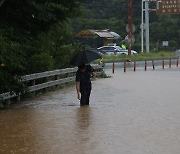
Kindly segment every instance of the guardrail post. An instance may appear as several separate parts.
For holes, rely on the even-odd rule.
[[[35,86],[36,82],[35,84],[35,80],[32,80],[32,86]],[[35,96],[35,91],[34,92],[33,90],[32,95]]]
[[[115,65],[113,61],[112,70],[113,75],[114,73]]]
[[[70,73],[66,73],[66,78],[70,77]],[[64,83],[67,84],[68,84],[68,82]]]
[[[134,61],[134,73],[136,70],[136,61]]]
[[[56,75],[55,78],[55,80],[59,80],[59,75]],[[54,87],[57,88],[59,86],[57,85]]]
[[[162,64],[162,69],[164,69],[164,59],[163,57]]]
[[[177,58],[176,67],[178,67],[179,63],[179,58]]]
[[[43,79],[43,83],[44,83],[48,82],[49,78],[50,77],[46,77],[44,78]],[[48,88],[44,88],[44,92],[47,92],[48,90]]]
[[[169,68],[171,68],[171,57],[169,60]]]
[[[146,72],[147,68],[147,61],[145,59],[145,64],[144,69]]]
[[[126,71],[126,61],[124,61],[124,74]]]
[[[10,99],[7,100],[7,105],[10,105]]]
[[[18,94],[17,99],[18,102],[20,102],[20,94]]]
[[[153,71],[154,70],[155,70],[154,60],[152,60]]]

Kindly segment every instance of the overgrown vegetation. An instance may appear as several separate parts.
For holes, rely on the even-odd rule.
[[[71,24],[71,18],[76,17],[81,14],[78,2],[83,2],[83,0],[77,0],[76,2],[73,0],[63,0],[59,1],[51,0],[47,1],[29,0],[20,0],[16,1],[12,0],[6,0],[1,2],[0,9],[0,76],[0,93],[11,91],[18,93],[23,92],[25,85],[21,81],[21,76],[27,74],[45,71],[60,68],[69,67],[69,59],[76,53],[81,50],[81,46],[75,43],[73,30]]]
[[[141,60],[154,59],[171,58],[175,58],[175,57],[174,53],[170,52],[151,52],[149,53],[140,53],[137,55],[132,55],[130,56],[126,55],[122,54],[124,55],[112,56],[105,56],[103,57],[104,61],[104,62],[113,61],[117,61],[132,60]]]
[[[98,74],[97,78],[110,78],[111,76],[106,74],[104,71],[99,75]]]

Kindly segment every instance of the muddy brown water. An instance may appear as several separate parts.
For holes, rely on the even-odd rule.
[[[0,153],[5,154],[19,154],[23,153],[30,154],[153,154],[179,154],[180,148],[180,73],[179,69],[168,71],[147,71],[127,72],[125,73],[116,71],[114,75],[110,78],[102,79],[97,79],[92,82],[93,89],[90,100],[90,106],[84,107],[80,107],[76,95],[74,86],[53,92],[49,92],[35,98],[24,101],[19,104],[15,104],[5,110],[0,110]],[[111,74],[111,70],[108,68],[107,72]]]

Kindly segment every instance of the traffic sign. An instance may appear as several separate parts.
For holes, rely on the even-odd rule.
[[[157,3],[157,11],[156,9],[157,14],[180,14],[180,0],[158,0]]]
[[[140,29],[144,28],[143,29],[144,31],[146,29],[145,25],[146,27],[145,23],[144,23],[140,25]]]
[[[133,23],[132,25],[132,33],[134,33],[136,29],[135,25]],[[129,27],[127,23],[126,28],[127,33],[129,31]]]
[[[125,38],[125,40],[127,44],[130,43],[131,45],[134,44],[135,40],[135,38],[132,34],[132,36],[129,40],[128,36],[128,34]]]
[[[163,40],[162,45],[167,47],[169,44],[169,42],[168,41],[164,41]]]

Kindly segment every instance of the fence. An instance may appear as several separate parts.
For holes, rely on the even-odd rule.
[[[130,61],[118,62],[106,63],[106,68],[112,68],[112,73],[114,74],[116,69],[121,70],[123,70],[125,73],[128,69],[129,71],[131,70],[135,72],[137,69],[141,69],[142,71],[142,69],[146,71],[149,70],[161,69],[163,70],[167,68],[171,69],[172,68],[178,68],[179,66],[179,58],[170,58],[168,59],[158,59],[150,60],[134,61]]]
[[[46,89],[50,87],[57,87],[57,86],[62,84],[71,82],[75,80],[75,74],[77,70],[77,66],[76,68],[71,68],[61,69],[50,71],[43,72],[39,73],[32,74],[23,76],[22,79],[23,81],[21,82],[27,82],[29,92],[33,92],[38,91],[44,89]],[[14,93],[6,92],[7,93],[0,94],[0,100],[7,100],[9,103],[11,98],[17,97],[18,100],[20,100],[20,94],[18,95]],[[98,76],[101,72],[102,74],[103,69],[101,66],[97,65],[93,65],[93,67],[97,73]]]

